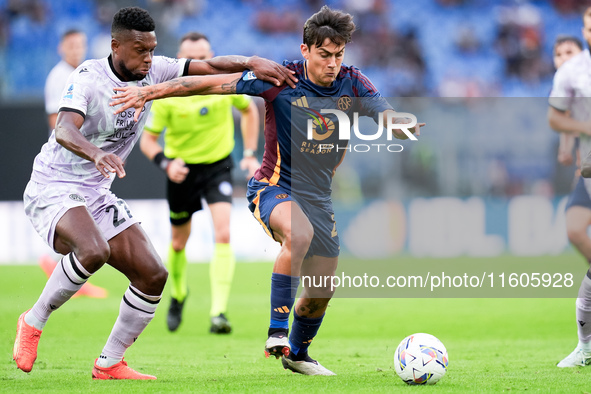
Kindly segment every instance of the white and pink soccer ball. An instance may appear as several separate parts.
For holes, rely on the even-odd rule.
[[[426,333],[416,333],[403,339],[397,348],[394,357],[394,363],[395,369],[400,378],[408,384],[415,385],[434,384],[440,380],[446,372],[448,365],[448,356],[446,348],[441,341],[434,336]]]

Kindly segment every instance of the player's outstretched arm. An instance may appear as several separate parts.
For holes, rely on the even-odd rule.
[[[56,141],[66,149],[87,160],[94,162],[96,167],[103,176],[110,177],[110,173],[116,173],[121,179],[126,175],[121,158],[114,154],[105,152],[90,142],[81,134],[80,129],[84,121],[83,116],[76,112],[60,111],[57,118],[55,131]]]
[[[573,164],[573,156],[572,152],[575,145],[575,136],[571,134],[560,133],[559,138],[559,143],[557,159],[561,165],[569,166]]]
[[[196,76],[182,77],[158,84],[149,86],[141,87],[128,86],[126,87],[115,87],[114,91],[120,92],[112,96],[113,101],[108,105],[112,106],[121,105],[113,113],[118,114],[130,108],[136,108],[134,119],[137,122],[142,109],[147,101],[163,98],[172,97],[198,95],[221,94],[236,94],[236,86],[241,77],[241,73],[234,74],[227,74],[204,76]]]
[[[206,60],[191,60],[188,70],[188,75],[200,75],[223,74],[242,72],[247,69],[253,71],[256,77],[261,80],[269,82],[280,87],[283,83],[287,83],[290,87],[295,88],[296,79],[295,72],[273,61],[255,56],[250,57],[238,56],[219,56]]]
[[[258,146],[259,130],[259,112],[255,102],[251,100],[247,108],[241,110],[241,129],[244,148],[243,157],[240,163],[240,168],[247,171],[247,179],[251,178],[260,165],[255,155]]]

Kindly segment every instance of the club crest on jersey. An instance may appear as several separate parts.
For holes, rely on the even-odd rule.
[[[86,202],[86,200],[78,194],[73,193],[69,195],[69,198],[74,201],[79,202]]]
[[[246,73],[242,79],[245,81],[247,81],[257,79],[254,72],[252,71],[250,71]]]
[[[73,98],[73,94],[74,86],[75,85],[71,84],[68,89],[64,98],[68,99],[72,99]]]
[[[338,109],[342,111],[346,111],[351,107],[352,101],[351,97],[347,95],[342,95],[338,100],[337,105]]]

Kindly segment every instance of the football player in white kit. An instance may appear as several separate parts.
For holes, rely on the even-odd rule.
[[[238,72],[249,69],[262,78],[279,85],[285,82],[294,87],[295,78],[290,71],[274,62],[256,57],[227,56],[201,61],[153,56],[156,46],[155,23],[146,10],[129,6],[118,11],[113,18],[112,28],[111,55],[107,58],[85,61],[72,73],[64,90],[55,129],[34,162],[32,175],[24,194],[25,211],[36,230],[54,250],[64,255],[49,279],[41,295],[32,308],[19,316],[13,354],[18,368],[30,373],[37,356],[38,341],[50,314],[66,302],[103,264],[108,263],[126,276],[131,281],[120,305],[119,315],[100,357],[96,359],[92,373],[93,379],[157,379],[129,368],[123,358],[125,351],[138,337],[153,317],[161,296],[168,274],[147,236],[125,202],[109,191],[115,176],[125,177],[124,162],[140,136],[150,110],[150,103],[146,104],[136,123],[133,109],[115,115],[109,104],[115,87],[152,85],[184,75],[197,75]]]
[[[565,62],[556,72],[549,100],[548,118],[550,126],[558,132],[570,134],[580,137],[579,153],[581,157],[586,157],[591,150],[591,91],[590,75],[591,65],[591,56],[588,48]],[[591,239],[586,232],[591,223],[591,180],[580,178],[569,198],[566,208],[566,217],[568,237],[570,241],[590,264],[591,262]],[[589,269],[582,281],[576,302],[576,316],[578,331],[578,343],[574,351],[556,365],[560,367],[586,366],[591,364],[591,269]],[[583,36],[588,45],[591,45],[591,7],[587,7],[583,15]]]

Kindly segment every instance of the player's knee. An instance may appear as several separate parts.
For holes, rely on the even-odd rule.
[[[215,236],[215,242],[218,243],[223,243],[225,244],[230,243],[230,231],[228,227],[227,229],[225,229],[217,230]]]
[[[588,238],[587,232],[585,228],[576,226],[578,227],[570,226],[572,227],[567,227],[567,235],[570,242],[574,244],[579,244],[586,241]]]
[[[291,231],[288,235],[287,243],[290,245],[292,250],[299,251],[306,251],[309,249],[314,233],[312,228],[308,229],[295,229]]]
[[[179,252],[185,249],[187,241],[185,239],[181,239],[177,238],[178,239],[173,238],[171,242],[172,247],[175,252]]]
[[[108,243],[102,239],[101,239],[88,242],[77,249],[75,253],[78,259],[90,272],[94,272],[100,268],[110,257],[110,248]]]
[[[155,294],[163,290],[167,280],[168,275],[168,271],[164,266],[160,264],[153,273],[144,278],[144,283],[145,281],[146,288],[150,289],[151,294]]]

